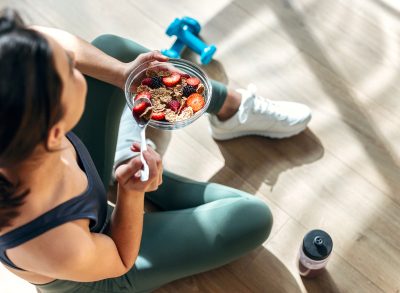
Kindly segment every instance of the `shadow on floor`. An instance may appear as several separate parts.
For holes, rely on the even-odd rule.
[[[201,65],[199,55],[197,54],[193,51],[189,49],[185,48],[183,52],[182,53],[182,58],[190,61],[196,64],[204,70],[210,78],[220,82],[224,84],[228,84],[229,80],[228,76],[224,68],[223,64],[219,61],[215,59],[213,59],[210,63],[206,65]]]
[[[339,293],[341,292],[335,283],[332,277],[326,269],[322,274],[317,277],[313,279],[310,279],[302,278],[303,285],[304,285],[308,293],[318,293],[322,292],[327,293]]]
[[[212,293],[233,292],[248,293],[263,292],[286,293],[290,292],[293,293],[302,292],[301,288],[292,274],[281,261],[277,258],[269,251],[261,246],[243,257],[227,265],[217,269],[180,280],[170,283],[155,291],[156,293],[179,292],[191,293],[192,292]],[[282,280],[282,282],[277,282],[277,280]]]
[[[318,138],[313,134],[311,130],[307,130],[291,138],[279,140],[254,136],[244,137],[232,140],[217,143],[225,162],[225,166],[209,180],[244,190],[242,182],[247,182],[252,188],[257,189],[264,183],[272,187],[277,183],[280,174],[286,171],[303,165],[310,164],[322,158],[324,153],[324,149]],[[231,176],[232,172],[238,175],[242,180]],[[251,193],[255,190],[245,190]]]

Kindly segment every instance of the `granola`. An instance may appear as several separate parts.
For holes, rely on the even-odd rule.
[[[185,120],[189,118],[194,115],[193,109],[189,106],[187,107],[177,116],[176,121],[181,121]]]
[[[204,85],[203,84],[199,84],[199,85],[196,90],[197,93],[202,94],[203,94],[203,93],[205,89]]]
[[[161,121],[167,121],[173,123],[177,121],[182,121],[190,118],[197,112],[203,108],[205,104],[205,99],[204,95],[205,87],[198,78],[192,77],[187,74],[168,71],[157,71],[149,68],[146,72],[146,76],[141,82],[140,86],[137,87],[136,92],[134,96],[134,100],[141,95],[146,94],[150,99],[152,103],[152,114],[151,119]],[[141,115],[146,115],[148,112],[148,108],[143,114]]]
[[[178,114],[173,111],[169,109],[166,109],[165,112],[165,120],[169,121],[170,122],[175,122],[177,120]]]

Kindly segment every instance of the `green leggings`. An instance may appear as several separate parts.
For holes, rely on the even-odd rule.
[[[163,183],[157,191],[146,194],[147,198],[157,205],[161,211],[144,214],[143,233],[139,255],[133,268],[126,274],[120,277],[85,283],[59,280],[43,285],[37,285],[37,289],[41,292],[149,292],[171,281],[219,267],[236,259],[263,243],[269,235],[272,224],[272,215],[267,206],[259,199],[242,191],[218,184],[196,182],[165,171],[163,175]],[[84,116],[74,131],[86,145],[106,186],[109,181],[115,152],[119,121],[125,102],[123,92],[108,84],[88,78],[89,91]],[[148,50],[133,42],[111,35],[104,35],[94,40],[93,44],[108,54],[125,62],[133,60],[139,54]],[[217,98],[224,100],[226,95],[226,87],[213,81],[213,91]],[[212,105],[215,113],[223,102],[219,105]]]

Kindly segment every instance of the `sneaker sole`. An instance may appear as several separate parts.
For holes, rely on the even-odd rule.
[[[253,131],[247,131],[232,133],[228,133],[216,134],[210,127],[212,137],[216,140],[227,140],[245,136],[255,135],[260,136],[277,139],[287,138],[298,134],[303,131],[307,128],[307,124],[298,129],[288,133],[277,132]]]

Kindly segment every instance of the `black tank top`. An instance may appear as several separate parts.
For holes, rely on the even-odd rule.
[[[76,151],[78,159],[78,163],[88,178],[88,187],[86,191],[57,206],[51,210],[45,213],[28,223],[8,232],[0,237],[0,261],[9,266],[16,269],[23,270],[12,263],[6,254],[6,250],[16,247],[46,232],[51,229],[68,222],[84,218],[90,220],[89,228],[91,232],[101,233],[104,229],[107,221],[107,200],[106,191],[98,173],[87,149],[76,135],[71,132],[66,135],[73,145]]]

